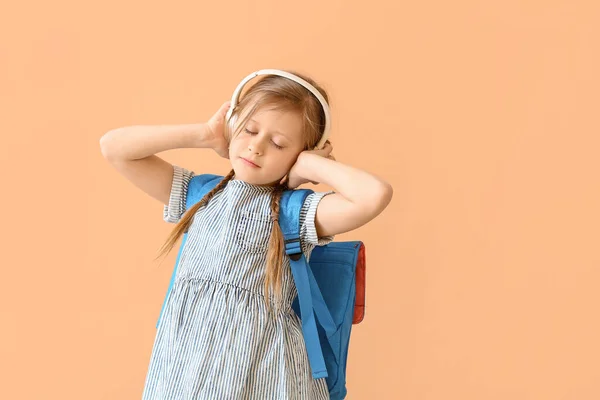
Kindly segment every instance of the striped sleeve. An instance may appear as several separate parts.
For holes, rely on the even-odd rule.
[[[318,205],[321,199],[327,195],[335,193],[332,191],[327,192],[314,192],[307,196],[300,212],[300,238],[303,252],[308,253],[316,246],[322,246],[327,244],[334,240],[334,236],[328,236],[318,237],[317,234],[315,222],[315,218]]]
[[[179,166],[173,164],[173,179],[170,194],[169,203],[163,206],[163,221],[170,223],[177,223],[186,210],[186,199],[188,186],[190,181],[194,176],[194,172]]]

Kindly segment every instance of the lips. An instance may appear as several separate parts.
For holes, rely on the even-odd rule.
[[[260,168],[260,166],[259,166],[253,162],[243,157],[240,157],[241,160],[248,165],[253,167]]]

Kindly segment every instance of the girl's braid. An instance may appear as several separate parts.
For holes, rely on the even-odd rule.
[[[205,206],[216,193],[225,187],[228,182],[232,179],[236,172],[232,169],[216,186],[203,197],[200,201],[190,208],[189,212],[191,212],[192,216],[189,221],[186,222],[184,233],[187,233],[193,221],[193,217],[199,208]]]
[[[279,222],[280,203],[283,192],[288,189],[287,184],[279,184],[272,194],[270,206],[271,210],[271,218],[273,222],[267,257],[267,263],[265,285],[265,296],[267,304],[270,310],[270,294],[272,289],[277,302],[281,301],[282,268],[281,267],[285,249],[283,239],[283,234]]]
[[[179,238],[185,233],[187,233],[195,215],[199,208],[207,204],[210,199],[220,190],[226,185],[228,181],[232,179],[235,174],[233,168],[220,182],[199,201],[187,210],[183,215],[163,245],[159,250],[158,255],[155,260],[159,258],[164,254],[168,254],[172,249]]]

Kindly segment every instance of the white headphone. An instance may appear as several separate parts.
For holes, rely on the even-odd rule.
[[[322,136],[315,149],[322,149],[329,136],[330,126],[330,113],[328,103],[318,90],[307,81],[295,75],[282,70],[272,69],[262,69],[252,73],[247,76],[239,83],[232,96],[230,107],[226,115],[226,121],[229,126],[230,131],[233,132],[234,126],[237,119],[237,115],[232,116],[234,108],[235,108],[238,102],[240,93],[247,82],[257,76],[262,75],[276,75],[284,77],[303,85],[307,89],[318,99],[322,106],[325,116],[325,127]]]

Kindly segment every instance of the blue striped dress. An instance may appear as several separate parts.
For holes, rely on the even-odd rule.
[[[301,322],[291,307],[296,292],[287,255],[284,259],[282,284],[284,299],[270,315],[264,303],[264,288],[266,257],[272,224],[270,217],[270,201],[272,188],[253,185],[240,180],[232,180],[205,205],[199,209],[189,230],[173,285],[157,329],[143,391],[143,400],[200,399],[244,399],[311,400],[329,399],[326,380],[312,378],[301,329]],[[169,204],[163,207],[163,220],[176,224],[186,210],[185,203],[188,183],[195,173],[175,164]],[[317,237],[314,221],[316,209],[320,199],[331,192],[315,192],[306,199],[301,214],[301,245],[307,258],[315,246],[329,243],[334,237]]]

